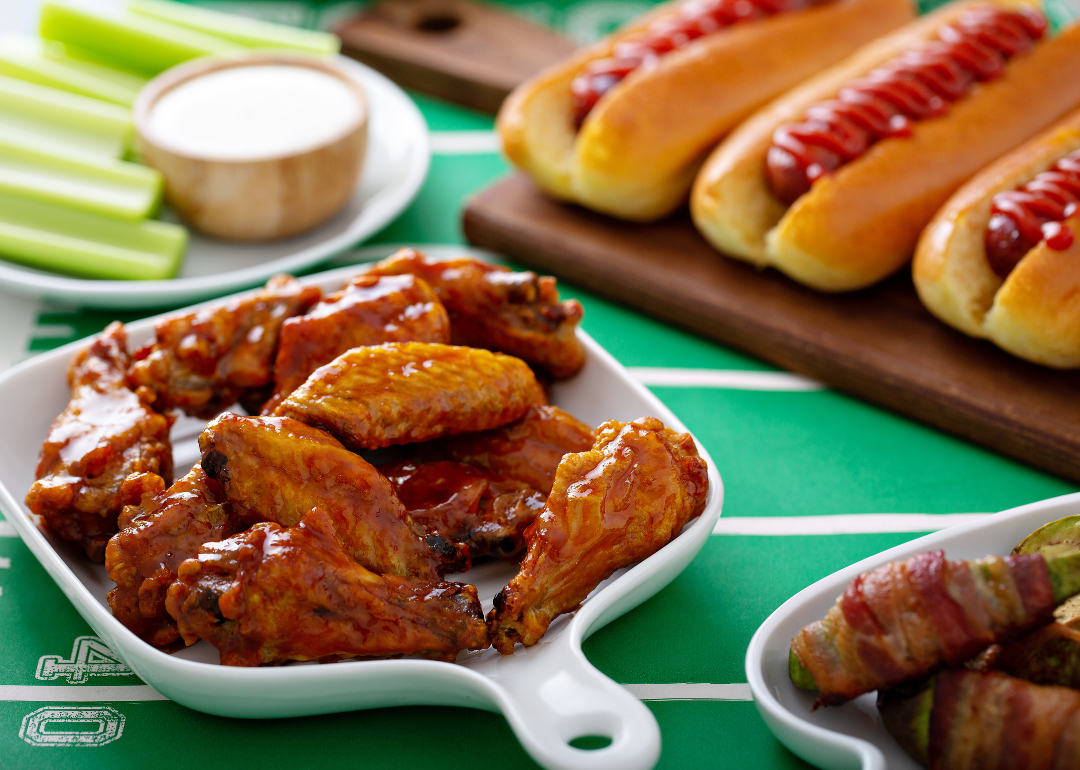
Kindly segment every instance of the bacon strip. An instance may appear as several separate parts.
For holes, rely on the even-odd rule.
[[[1054,607],[1053,592],[1045,562],[1041,554],[991,556],[975,561],[945,560],[942,550],[915,555],[906,561],[889,563],[855,579],[823,619],[806,627],[792,640],[792,648],[803,666],[812,674],[820,692],[818,705],[838,704],[867,692],[888,687],[931,672],[943,663],[959,664],[989,645],[1008,639],[1051,620]]]
[[[1080,767],[1080,693],[1061,687],[1036,685],[998,672],[979,673],[957,669],[944,671],[936,677],[930,719],[927,763],[931,770],[1005,770],[1009,768],[1024,768],[1028,770],[1061,770]]]

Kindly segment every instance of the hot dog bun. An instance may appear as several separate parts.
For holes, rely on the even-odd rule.
[[[975,84],[940,117],[914,122],[910,136],[879,140],[862,155],[816,183],[789,208],[773,195],[766,177],[765,159],[778,125],[800,120],[809,105],[836,97],[840,89],[913,47],[935,39],[940,28],[985,0],[950,4],[861,49],[850,58],[782,96],[747,121],[712,153],[695,182],[690,208],[697,227],[713,245],[726,254],[762,266],[774,266],[796,280],[822,291],[845,291],[870,286],[908,263],[923,228],[956,188],[992,160],[1034,135],[1080,102],[1080,27],[1074,26],[1054,38],[1045,38],[1028,51],[1007,61],[1003,77]],[[1017,2],[995,0],[993,4],[1008,8],[1021,5]]]
[[[913,18],[914,8],[910,0],[833,0],[805,9],[738,23],[700,38],[661,57],[655,67],[636,70],[606,93],[576,132],[570,84],[589,62],[610,56],[616,43],[642,31],[654,20],[670,14],[680,6],[672,2],[520,86],[505,101],[496,122],[507,156],[550,195],[625,219],[647,222],[668,214],[684,202],[703,157],[725,133],[770,98],[830,64],[838,61],[865,42]]]
[[[921,237],[913,265],[913,279],[922,302],[935,316],[971,336],[989,339],[1010,353],[1034,362],[1058,368],[1080,368],[1080,238],[1068,250],[1053,250],[1043,241],[1029,251],[1004,281],[991,269],[986,256],[985,235],[991,215],[991,199],[999,192],[1019,188],[1068,154],[1080,148],[1080,110],[1076,110],[1032,140],[990,165],[956,192],[934,218]],[[1080,234],[1080,220],[1075,216],[1065,223]]]

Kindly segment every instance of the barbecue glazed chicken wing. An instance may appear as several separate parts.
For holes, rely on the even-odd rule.
[[[208,476],[220,483],[234,512],[247,524],[268,520],[287,527],[293,526],[315,507],[321,508],[333,523],[348,555],[373,572],[435,580],[444,573],[466,571],[470,564],[467,546],[451,542],[411,520],[389,481],[370,464],[323,431],[287,418],[245,417],[226,412],[207,425],[198,442],[202,451],[202,466]]]
[[[209,418],[239,400],[270,385],[272,367],[282,324],[288,318],[306,312],[322,295],[317,287],[304,287],[291,276],[279,275],[271,278],[262,292],[190,314],[164,318],[155,324],[156,340],[137,352],[129,374],[130,383],[159,409],[177,408],[192,416]]]
[[[708,489],[707,469],[690,436],[667,429],[659,419],[646,417],[627,423],[609,421],[600,427],[592,450],[563,457],[545,508],[526,533],[528,552],[518,574],[495,598],[494,607],[487,617],[492,644],[501,654],[512,654],[515,644],[534,645],[558,615],[576,608],[598,584],[618,569],[646,558],[671,541],[688,521],[702,513]]]
[[[352,449],[372,449],[499,427],[522,417],[531,405],[544,402],[544,395],[531,370],[520,359],[479,349],[429,343],[409,342],[354,348],[316,371],[276,409],[275,413],[324,429]]]
[[[459,463],[444,461],[418,463],[410,460],[379,468],[391,482],[414,522],[439,532],[449,539],[468,545],[472,557],[489,556],[509,559],[525,549],[524,532],[544,507],[545,495],[524,483]]]
[[[251,666],[294,660],[315,660],[341,657],[413,654],[451,662],[462,649],[480,649],[487,646],[486,629],[474,586],[375,574],[350,559],[336,538],[334,523],[317,507],[289,529],[266,521],[233,538],[202,546],[198,557],[184,562],[168,595],[168,611],[177,619],[183,638],[191,645],[201,636],[219,649],[222,665]]]
[[[304,315],[288,319],[282,326],[280,344],[274,365],[274,396],[263,408],[263,414],[271,414],[280,402],[302,384],[313,371],[354,347],[409,341],[450,343],[450,324],[445,310],[434,293],[423,280],[410,275],[380,277],[363,275],[355,278],[343,289],[326,297]]]
[[[184,560],[194,557],[204,543],[221,540],[243,529],[224,500],[224,492],[217,483],[207,477],[198,463],[191,471],[167,489],[163,480],[154,473],[135,474],[127,478],[122,487],[122,496],[128,501],[119,518],[119,531],[109,542],[106,552],[106,566],[109,576],[117,585],[107,595],[114,615],[128,628],[149,643],[161,647],[171,646],[180,638],[176,623],[165,611],[165,599],[169,586],[175,581],[178,567]]]
[[[411,274],[423,279],[432,287],[449,313],[453,343],[499,351],[521,358],[539,370],[557,379],[571,377],[584,365],[584,350],[575,333],[583,315],[583,309],[577,300],[560,301],[555,278],[549,276],[541,277],[532,272],[516,272],[468,257],[446,260],[433,260],[412,249],[402,249],[393,256],[366,269],[367,275],[392,275]]]
[[[548,405],[535,405],[519,420],[497,429],[464,435],[420,445],[418,449],[420,458],[424,460],[447,459],[466,464],[523,482],[546,495],[550,492],[559,463],[566,454],[586,451],[592,447],[595,437],[594,431],[572,415],[556,406]]]
[[[43,518],[48,528],[64,539],[80,544],[91,561],[103,562],[107,541],[117,530],[117,519],[122,507],[121,484],[130,473],[152,472],[172,481],[172,452],[169,440],[170,420],[150,408],[124,381],[130,360],[126,347],[126,331],[120,322],[111,324],[90,347],[76,355],[67,375],[72,394],[66,410],[52,423],[40,454],[35,480],[25,500],[29,509]]]

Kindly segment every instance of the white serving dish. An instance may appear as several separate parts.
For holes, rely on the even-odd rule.
[[[190,230],[190,243],[178,278],[152,281],[93,280],[71,277],[30,268],[0,259],[0,287],[14,292],[79,306],[119,309],[173,307],[252,287],[276,273],[300,271],[323,263],[381,230],[411,203],[422,185],[431,162],[427,124],[413,102],[398,86],[373,69],[340,55],[335,61],[359,82],[369,101],[368,143],[360,182],[352,199],[333,219],[311,231],[291,238],[267,243],[239,243],[215,239]],[[165,211],[165,220],[181,222],[176,216]]]
[[[112,586],[102,566],[89,563],[68,544],[40,531],[22,500],[33,479],[37,454],[51,421],[67,404],[66,368],[73,353],[88,343],[85,339],[29,360],[0,376],[0,397],[11,415],[0,439],[0,503],[7,518],[86,621],[142,679],[168,697],[190,708],[224,716],[254,718],[288,717],[399,705],[455,705],[503,712],[525,749],[540,765],[557,770],[645,770],[654,766],[660,753],[660,729],[648,708],[622,687],[598,672],[584,657],[580,644],[588,635],[659,591],[684,569],[704,544],[721,512],[723,489],[720,475],[704,451],[711,485],[706,510],[666,547],[633,568],[621,570],[600,585],[577,613],[557,620],[539,645],[505,658],[490,648],[480,653],[463,653],[456,664],[419,660],[388,660],[259,668],[234,668],[217,665],[218,652],[205,641],[171,656],[141,641],[112,616],[104,596]],[[676,430],[686,430],[680,421],[587,334],[579,332],[587,351],[587,363],[580,375],[554,385],[552,400],[594,427],[607,419],[627,420],[654,415]],[[476,584],[485,609],[514,573],[514,566],[489,562],[456,579]],[[204,421],[180,419],[173,430],[177,477],[198,459],[196,439]],[[329,291],[339,288],[358,268],[347,267],[301,279]],[[128,325],[129,343],[134,349],[151,338],[153,318]],[[611,745],[592,751],[570,747],[569,741],[589,734],[611,737]]]
[[[792,597],[767,618],[751,639],[746,658],[746,673],[758,711],[775,736],[794,753],[810,763],[827,770],[916,770],[923,767],[907,755],[886,731],[876,707],[876,693],[867,694],[841,706],[810,711],[817,694],[795,688],[788,676],[789,643],[802,627],[823,617],[853,577],[891,561],[902,560],[920,552],[943,549],[948,558],[972,559],[992,554],[1006,555],[1027,535],[1047,522],[1080,513],[1080,492],[1019,507],[919,538],[863,560],[821,580]]]

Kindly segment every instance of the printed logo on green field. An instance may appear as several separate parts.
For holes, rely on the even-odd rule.
[[[121,737],[125,721],[124,715],[108,706],[82,707],[49,706],[38,709],[23,718],[18,736],[31,746],[48,747],[72,746],[81,747],[101,746],[112,742]]]
[[[35,675],[38,680],[53,681],[63,678],[70,684],[86,684],[91,676],[121,676],[134,674],[130,668],[100,639],[94,636],[80,636],[75,641],[70,660],[56,655],[48,655],[40,657]]]

